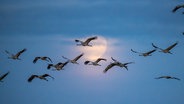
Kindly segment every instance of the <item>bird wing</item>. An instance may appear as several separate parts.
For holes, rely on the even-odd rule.
[[[82,44],[83,41],[76,39],[75,42],[81,42]]]
[[[115,60],[112,56],[111,58],[114,62],[118,62],[119,61]]]
[[[84,55],[83,53],[81,54],[72,60],[76,61]]]
[[[40,57],[35,57],[35,60],[34,58],[33,63],[36,63],[39,58],[40,60]]]
[[[67,60],[69,60],[67,57],[63,56],[61,57]]]
[[[123,64],[126,65],[134,63],[135,62],[128,62],[126,63]]]
[[[184,8],[184,3],[183,5],[179,5],[175,6],[175,7],[172,11],[173,13],[177,11],[178,9],[183,8]]]
[[[6,53],[10,55],[14,55],[13,54],[6,50],[5,51]]]
[[[156,51],[156,49],[154,49],[150,51],[145,54],[150,54]]]
[[[173,14],[175,12],[180,8],[182,7],[178,5],[179,6],[174,6],[176,7],[172,10]]]
[[[69,61],[67,61],[65,62],[61,64],[60,65],[61,70],[63,67],[69,63]]]
[[[135,51],[132,49],[130,50],[135,53],[141,53],[139,52]]]
[[[152,46],[157,49],[163,50],[163,49],[158,47],[152,43]]]
[[[157,77],[154,79],[160,79],[165,77],[162,76],[161,77]]]
[[[178,43],[177,41],[176,43],[175,43],[164,50],[170,50],[175,47]]]
[[[107,59],[103,58],[98,58],[95,62],[97,63],[102,60],[107,61]]]
[[[92,61],[85,61],[84,64],[86,65],[90,62]]]
[[[28,79],[27,81],[30,82],[36,77],[38,77],[38,75],[31,75]]]
[[[51,58],[47,57],[44,58],[46,58],[51,62],[52,62]]]
[[[25,47],[24,49],[20,51],[15,55],[18,57],[24,52],[26,51]]]
[[[51,77],[53,79],[55,78],[53,77],[48,74],[43,74],[42,77]]]
[[[93,40],[97,39],[97,36],[89,38],[84,42],[88,44],[91,40]]]
[[[112,63],[108,65],[103,72],[105,73],[111,68],[117,64],[114,63]]]
[[[8,72],[6,73],[0,77],[0,81],[4,79],[10,72]]]
[[[180,80],[182,80],[176,77],[172,77],[172,79]]]

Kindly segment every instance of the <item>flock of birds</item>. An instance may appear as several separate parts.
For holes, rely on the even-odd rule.
[[[179,42],[176,42],[165,48],[161,48],[157,46],[153,43],[152,44],[153,49],[146,52],[139,52],[132,49],[130,50],[134,53],[139,54],[139,56],[145,56],[143,57],[150,56],[151,56],[154,51],[155,53],[158,49],[159,51],[160,52],[172,54],[172,52],[170,50],[174,48],[178,43]],[[66,58],[66,62],[60,62],[56,64],[48,64],[47,69],[57,70],[57,71],[61,70],[69,63],[76,64],[80,64],[77,61],[85,54],[83,53],[72,59],[70,59],[64,56],[62,56],[65,60]],[[131,62],[123,63],[118,61],[112,57],[111,56],[112,62],[102,71],[105,73],[110,69],[115,66],[121,67],[122,68],[126,68],[124,69],[128,70],[128,66],[126,65],[131,64],[135,62]],[[89,44],[90,42],[97,39],[99,37],[95,36],[93,37],[88,38],[84,41],[76,39],[75,41],[77,46],[86,46],[91,47],[93,46]],[[44,74],[42,75],[31,75],[28,79],[27,81],[30,82],[32,82],[33,79],[38,78],[43,80],[48,81],[47,77],[51,77],[53,79],[55,78],[48,74]],[[16,60],[22,60],[18,57],[20,57],[20,55],[26,51],[26,49],[22,49],[22,50],[18,52],[15,54],[13,54],[6,50],[4,51],[10,56],[7,58],[11,59]],[[88,60],[83,63],[86,65],[102,66],[98,63],[101,61],[107,61],[107,59],[103,58],[99,58],[94,61],[90,61]],[[52,63],[52,59],[46,56],[38,56],[40,57],[35,57],[33,61],[34,64],[39,60],[50,62]],[[179,78],[170,76],[162,76],[154,78],[157,79],[163,79],[161,78],[169,79],[173,79],[180,80]],[[178,9],[183,8],[184,8],[184,4],[182,5],[177,5],[172,11],[172,12],[176,12]],[[8,72],[0,76],[0,82],[3,82],[3,79],[10,73],[8,70]],[[184,12],[183,13],[184,15]],[[184,36],[184,33],[183,34]]]

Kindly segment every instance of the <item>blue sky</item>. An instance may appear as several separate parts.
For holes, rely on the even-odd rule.
[[[0,85],[0,90],[1,94],[0,101],[1,104],[10,104],[14,103],[19,104],[52,104],[60,103],[65,104],[138,104],[174,104],[183,104],[184,89],[184,81],[183,61],[184,45],[182,32],[184,32],[183,9],[178,10],[176,13],[172,13],[172,10],[176,5],[184,3],[178,0],[163,0],[159,1],[151,0],[92,0],[43,0],[15,0],[1,0],[0,3],[0,64],[1,68],[0,75],[9,71],[11,72]],[[68,64],[62,71],[55,71],[47,70],[47,62],[39,61],[35,64],[31,63],[36,56],[48,56],[52,59],[54,63],[66,61],[61,56],[73,58],[84,52],[84,56],[79,61],[79,65]],[[172,50],[173,54],[167,54],[156,52],[150,57],[142,57],[130,51],[131,48],[138,51],[143,52],[153,49],[150,43],[154,43],[164,48],[176,42],[180,43]],[[129,69],[128,71],[115,66],[104,75],[103,71],[108,64],[113,61],[109,58],[112,57],[123,63],[132,61],[136,63],[128,65]],[[76,46],[75,39],[85,39],[92,36],[98,36],[99,38],[91,43],[95,46],[91,48]],[[52,75],[55,79],[49,79],[48,82],[36,79],[31,83],[26,82],[30,75],[35,74],[41,75],[45,73]],[[102,66],[87,66],[82,63],[86,60],[91,60],[99,56],[107,58],[107,62],[101,62]],[[19,57],[23,60],[10,60],[4,51],[6,50],[15,53],[24,48],[28,50]],[[182,81],[164,79],[160,80],[153,79],[163,75],[169,75],[177,77]]]

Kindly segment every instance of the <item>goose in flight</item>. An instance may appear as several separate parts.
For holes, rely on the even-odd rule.
[[[80,45],[84,46],[88,46],[92,47],[93,46],[88,44],[93,40],[97,39],[97,36],[88,38],[84,41],[83,41],[76,39],[75,42],[77,43],[81,43],[76,45],[79,46]]]
[[[106,61],[108,60],[103,58],[98,58],[97,60],[93,62],[91,61],[85,61],[84,64],[87,65],[89,65],[100,66],[102,65],[98,64],[101,60]]]
[[[60,62],[54,65],[55,64],[48,64],[47,69],[51,69],[49,68],[53,67],[57,70],[60,71],[58,70],[63,70],[63,67],[68,64],[69,61],[67,61],[63,63]]]
[[[122,68],[124,67],[127,71],[128,70],[128,66],[126,65],[131,64],[135,62],[122,63],[118,61],[111,57],[111,58],[114,62],[109,64],[105,69],[103,72],[105,73],[110,69],[115,66],[118,66]]]
[[[9,59],[20,60],[21,60],[19,57],[22,53],[26,51],[25,47],[24,49],[15,54],[15,55],[6,50],[5,51],[6,53],[10,55],[10,57],[8,57]]]
[[[48,62],[52,62],[52,60],[48,57],[44,56],[42,57],[35,57],[35,60],[34,58],[33,63],[36,63],[38,61],[36,60],[40,60],[38,59],[43,60]]]
[[[73,59],[69,59],[63,56],[62,57],[67,60],[71,63],[75,64],[79,64],[77,61],[85,54],[83,53],[79,55]]]
[[[45,78],[47,77],[51,77],[53,79],[55,78],[53,77],[48,74],[44,74],[42,75],[31,75],[28,79],[27,81],[29,82],[33,82],[31,81],[35,78],[37,78],[47,81],[49,80]]]
[[[131,50],[132,52],[140,54],[138,55],[141,56],[145,56],[143,57],[150,56],[152,55],[150,54],[156,51],[156,49],[154,49],[150,51],[142,53],[140,52],[134,51],[132,48]]]
[[[6,73],[1,76],[0,77],[0,82],[4,82],[2,80],[10,73],[8,72]]]
[[[152,46],[157,49],[162,50],[160,52],[173,54],[170,52],[171,49],[175,47],[178,43],[177,41],[176,43],[175,43],[168,47],[164,49],[158,47],[152,43]]]
[[[179,78],[168,76],[160,76],[162,77],[158,77],[154,79],[162,79],[163,78],[168,79],[172,79],[181,80]]]
[[[175,7],[172,11],[173,13],[177,11],[178,9],[183,8],[184,8],[184,3],[183,5],[179,5],[175,6]]]

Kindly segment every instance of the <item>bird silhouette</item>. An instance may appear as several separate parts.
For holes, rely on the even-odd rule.
[[[171,49],[175,47],[178,43],[177,41],[176,43],[175,43],[168,47],[164,49],[160,48],[152,43],[152,46],[157,49],[162,50],[158,52],[168,53],[172,54],[170,51]]]
[[[48,74],[44,74],[42,75],[31,75],[28,79],[27,81],[30,82],[32,82],[33,79],[38,78],[42,80],[48,81],[49,80],[45,78],[47,77],[51,77],[53,79],[55,78],[53,77]]]
[[[67,60],[71,63],[75,64],[79,64],[77,61],[85,54],[83,53],[79,55],[73,59],[69,59],[63,56],[62,57]]]
[[[157,77],[154,79],[163,79],[161,78],[169,79],[173,79],[180,80],[180,79],[176,77],[166,76],[160,76],[162,77]]]
[[[75,42],[77,43],[81,43],[76,45],[80,46],[88,46],[92,47],[93,46],[88,44],[93,40],[97,39],[97,36],[88,38],[84,41],[83,41],[76,39]]]
[[[131,50],[132,52],[140,54],[138,55],[141,56],[145,56],[143,57],[150,56],[152,55],[150,54],[156,51],[156,49],[154,49],[150,51],[142,53],[140,52],[134,51],[132,48]]]
[[[11,55],[7,58],[11,59],[16,60],[21,60],[19,57],[22,53],[26,51],[27,49],[24,48],[24,49],[15,54],[15,55],[6,50],[4,51],[9,55]]]
[[[109,64],[105,69],[103,72],[105,73],[110,69],[115,66],[118,66],[122,68],[124,67],[127,71],[128,70],[128,66],[126,65],[131,64],[135,62],[122,63],[118,61],[111,57],[111,58],[114,62]]]
[[[184,4],[180,5],[175,6],[175,7],[172,11],[173,13],[177,11],[178,9],[183,8],[184,8]]]
[[[10,72],[9,71],[1,76],[0,77],[0,82],[4,82],[2,81],[6,76],[7,78],[7,76]]]
[[[69,61],[67,61],[63,63],[61,62],[60,62],[54,65],[55,64],[48,64],[47,69],[51,69],[49,68],[53,67],[57,70],[60,71],[58,70],[63,70],[63,67],[67,65]]]
[[[89,65],[100,66],[102,65],[98,64],[101,60],[106,61],[108,59],[102,58],[97,58],[99,59],[95,59],[97,60],[93,62],[91,61],[85,61],[84,64],[87,65]]]
[[[34,58],[33,63],[36,63],[39,59],[42,60],[49,62],[53,62],[52,61],[49,57],[44,56],[42,57],[35,57],[35,60]]]

